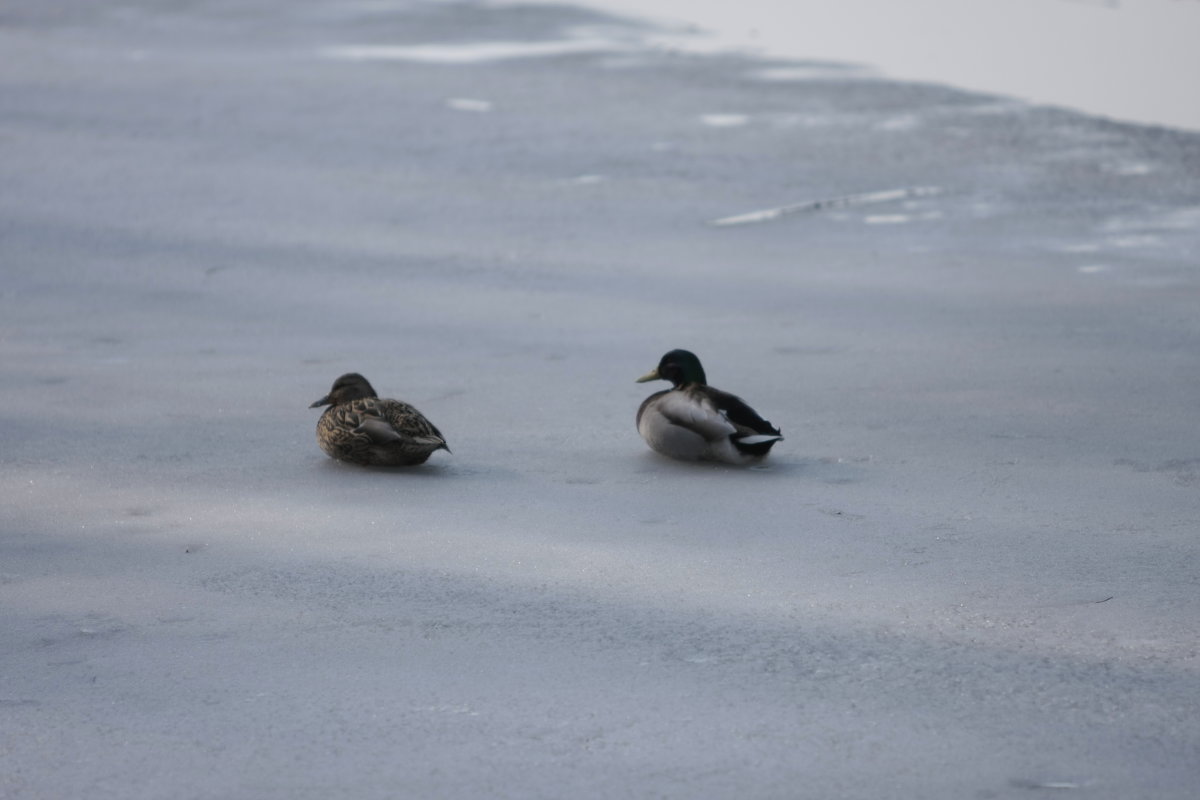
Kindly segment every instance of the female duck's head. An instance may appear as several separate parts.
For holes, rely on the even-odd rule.
[[[377,396],[371,384],[361,375],[357,373],[349,373],[339,377],[334,383],[329,394],[311,404],[310,409],[326,405],[336,405],[359,399],[372,398]]]

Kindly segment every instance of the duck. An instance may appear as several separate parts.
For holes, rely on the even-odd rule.
[[[675,349],[664,354],[656,368],[635,380],[639,383],[657,380],[671,381],[672,388],[652,394],[643,401],[638,409],[636,421],[638,431],[652,449],[671,458],[689,461],[704,460],[740,465],[762,462],[776,442],[783,439],[781,431],[763,418],[739,397],[708,385],[705,372],[698,357],[688,350]]]
[[[365,466],[409,466],[423,464],[437,449],[450,452],[445,438],[437,428],[414,407],[402,401],[378,397],[371,384],[359,373],[348,373],[337,378],[328,394],[311,404],[310,408],[328,406],[319,419],[316,430],[319,447],[332,459]]]

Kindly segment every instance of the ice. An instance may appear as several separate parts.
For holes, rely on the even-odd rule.
[[[843,0],[835,4],[818,0],[741,0],[735,4],[718,0],[581,0],[580,4],[605,12],[652,18],[664,26],[656,45],[684,53],[751,53],[770,58],[815,60],[840,63],[843,73],[830,72],[821,65],[772,66],[760,72],[766,79],[799,80],[850,77],[847,68],[867,74],[880,71],[900,79],[941,83],[1128,120],[1200,130],[1200,111],[1191,77],[1200,73],[1200,51],[1193,45],[1200,26],[1200,6],[1176,0],[1099,1],[1077,0]],[[491,5],[502,8],[534,2],[554,5],[559,0],[492,0]]]
[[[493,110],[493,105],[490,101],[473,98],[449,98],[446,102],[447,107],[455,110],[468,112],[485,113]]]
[[[739,214],[710,221],[710,225],[721,227],[754,224],[776,220],[794,214],[808,212],[819,212],[838,208],[887,204],[940,194],[942,190],[935,186],[919,186],[897,189],[888,189],[818,200],[813,200]],[[897,216],[907,219],[904,215],[882,215],[883,221],[894,221]],[[865,221],[871,222],[876,217],[868,216]]]
[[[812,64],[664,50],[650,28],[564,7],[261,0],[107,4],[11,0],[0,22],[0,584],[0,796],[5,798],[778,797],[1193,797],[1199,774],[1196,493],[1200,487],[1197,134],[1116,122]],[[696,351],[714,385],[740,395],[785,434],[761,469],[675,463],[651,453],[633,427],[637,406],[653,388],[633,382],[675,346]],[[344,372],[361,371],[382,394],[411,402],[445,433],[451,448],[417,469],[363,469],[330,461],[315,444],[316,400]],[[455,48],[483,43],[568,42],[581,30],[609,30],[624,60],[603,49],[469,62],[326,58],[329,47]],[[762,81],[759,70],[817,68],[820,81]],[[735,112],[753,123],[714,129],[702,116]],[[760,224],[707,224],[757,212]]]
[[[700,118],[702,124],[710,127],[719,128],[740,127],[749,124],[750,119],[747,115],[726,113],[702,114]]]
[[[321,48],[320,53],[328,58],[355,61],[410,61],[440,64],[476,64],[510,59],[541,58],[583,53],[604,52],[623,49],[620,45],[610,40],[573,38],[559,41],[537,42],[477,42],[439,46],[423,45],[409,47],[380,45],[345,45]]]

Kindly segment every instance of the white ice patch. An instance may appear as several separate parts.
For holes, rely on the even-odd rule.
[[[482,113],[490,112],[493,108],[493,103],[489,101],[485,100],[469,98],[450,98],[446,100],[446,106],[454,110],[469,112]]]
[[[970,114],[983,116],[1020,114],[1029,110],[1031,106],[1025,103],[1015,101],[1002,100],[986,102],[960,109]]]
[[[708,224],[721,227],[760,223],[774,220],[792,214],[853,206],[871,205],[936,195],[941,193],[941,188],[934,186],[917,186],[836,197],[823,200],[810,201],[755,211],[737,215],[710,220]]]
[[[1155,235],[1149,234],[1136,234],[1138,235],[1115,236],[1107,238],[1107,243],[1113,247],[1124,249],[1145,248],[1149,247],[1154,248],[1160,247],[1164,244],[1161,238]]]
[[[480,42],[453,44],[404,46],[396,45],[345,45],[325,47],[318,50],[321,57],[338,60],[359,61],[406,61],[439,64],[476,64],[502,60],[540,58],[574,54],[612,52],[627,49],[627,45],[608,39],[569,39],[564,40],[529,42]]]
[[[902,131],[914,129],[919,126],[920,120],[914,115],[907,114],[891,118],[880,123],[877,128],[881,130],[892,131]]]
[[[1149,232],[1157,231],[1161,232],[1200,231],[1200,206],[1188,206],[1135,218],[1123,217],[1108,220],[1103,226],[1103,230],[1114,235],[1109,237],[1107,241],[1112,246],[1125,248],[1138,247],[1157,247],[1163,244],[1161,237]]]
[[[1086,265],[1082,265],[1077,268],[1077,272],[1084,274],[1096,274],[1109,271],[1110,268],[1106,265],[1100,264],[1090,264]]]
[[[829,80],[858,79],[876,77],[880,74],[875,70],[864,67],[850,66],[821,65],[817,66],[778,67],[757,70],[750,72],[751,76],[760,80],[776,82]]]
[[[908,215],[902,214],[892,214],[888,215],[870,215],[863,218],[866,224],[878,225],[883,224],[900,224],[910,222],[912,218]]]
[[[741,114],[715,114],[704,114],[700,116],[702,124],[711,127],[724,128],[745,126],[749,121],[749,116]]]
[[[1164,229],[1177,230],[1200,230],[1200,205],[1172,210],[1159,219],[1159,227]]]
[[[1111,174],[1121,176],[1144,176],[1152,173],[1154,169],[1150,164],[1139,162],[1124,162],[1118,163],[1106,164],[1102,166],[1103,170]]]
[[[596,174],[583,174],[577,176],[572,179],[572,183],[580,185],[592,185],[601,183],[607,180],[605,176]]]
[[[852,121],[852,115],[825,113],[818,114],[808,113],[788,113],[776,115],[772,118],[772,123],[775,127],[783,129],[792,128],[812,129],[840,125],[846,125],[855,124],[858,120],[856,116]]]

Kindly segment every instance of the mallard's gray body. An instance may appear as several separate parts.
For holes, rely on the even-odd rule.
[[[734,464],[747,464],[762,460],[776,442],[783,438],[779,429],[760,417],[752,408],[736,396],[708,386],[698,358],[688,351],[674,350],[664,355],[657,368],[641,378],[639,382],[658,379],[670,380],[674,388],[653,394],[643,401],[637,412],[637,429],[650,447],[663,455],[682,460],[708,460]]]
[[[339,377],[328,396],[313,403],[310,407],[329,406],[317,422],[317,441],[322,450],[332,458],[366,466],[406,466],[424,463],[435,450],[442,449],[449,451],[445,439],[438,429],[411,405],[400,401],[378,397],[367,380],[355,372]]]

